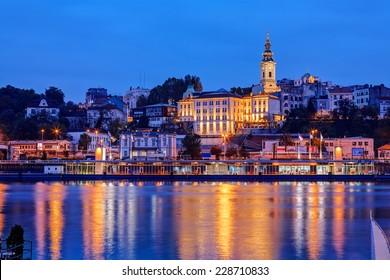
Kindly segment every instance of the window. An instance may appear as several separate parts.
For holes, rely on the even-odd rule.
[[[220,129],[220,124],[218,123],[216,123],[216,131],[218,132]]]
[[[205,102],[203,102],[203,106],[207,106],[207,101]]]
[[[263,78],[265,78],[265,72],[262,73]]]
[[[362,146],[362,142],[358,142],[358,145],[361,146]]]
[[[147,147],[148,145],[148,138],[144,138],[144,141],[145,145],[143,146]]]
[[[368,141],[365,141],[364,144],[366,146],[368,146]]]
[[[196,106],[200,106],[200,102],[196,102]]]
[[[220,108],[216,108],[216,113],[220,113]]]
[[[331,143],[330,142],[330,146],[333,146],[335,144]]]
[[[211,105],[213,105],[213,101],[209,101],[209,105],[213,106]]]
[[[220,105],[220,101],[216,101],[216,105]]]
[[[206,114],[207,113],[207,109],[203,109],[203,114]]]
[[[356,146],[356,142],[352,142],[352,146]]]
[[[272,76],[272,72],[269,72],[269,78],[273,77]]]
[[[207,124],[203,124],[203,133],[206,133],[207,131]]]
[[[225,123],[223,123],[223,131],[226,131],[227,129],[227,124]]]

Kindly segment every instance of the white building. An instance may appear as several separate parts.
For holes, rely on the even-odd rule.
[[[334,110],[339,108],[339,101],[342,100],[348,100],[353,101],[353,95],[352,90],[348,87],[343,87],[335,86],[337,87],[330,88],[329,91],[329,108],[331,112]]]
[[[42,98],[39,100],[33,101],[27,106],[26,111],[26,117],[39,116],[43,116],[55,119],[58,119],[60,110],[59,109],[56,105],[44,98]]]
[[[120,159],[128,159],[132,160],[141,159],[173,159],[177,157],[177,153],[176,134],[160,132],[156,132],[149,130],[141,130],[143,131],[131,132],[126,132],[121,134],[119,138],[120,140]]]
[[[379,99],[379,114],[380,118],[385,118],[386,112],[387,114],[390,110],[390,97],[382,97],[380,98]]]
[[[350,87],[352,90],[353,97],[352,97],[354,102],[357,107],[361,108],[369,105],[369,86],[367,85],[358,85]]]
[[[138,87],[134,89],[132,88],[126,92],[123,99],[126,104],[128,109],[132,109],[137,107],[137,100],[142,96],[146,97],[147,99],[150,93],[150,90],[148,89],[140,88]]]
[[[80,138],[82,134],[87,134],[91,139],[91,141],[88,147],[87,151],[83,151],[81,152],[94,153],[97,147],[102,147],[111,148],[110,136],[107,132],[103,131],[96,130],[90,129],[92,130],[88,130],[84,131],[85,130],[70,131],[66,134],[72,138],[71,142],[78,145]]]
[[[390,144],[386,144],[378,148],[378,159],[383,160],[390,160]]]
[[[98,120],[101,118],[102,123],[101,124],[103,128],[108,129],[109,123],[115,120],[119,120],[123,125],[126,121],[127,115],[121,108],[119,108],[113,104],[107,104],[101,107],[89,107],[87,110],[87,123],[88,121],[90,127],[96,127]]]
[[[300,159],[319,159],[321,153],[323,159],[334,159],[335,149],[339,147],[342,153],[342,159],[374,159],[375,156],[374,151],[374,139],[372,138],[359,137],[337,138],[323,138],[324,149],[320,151],[319,147],[309,146],[309,137],[306,135],[305,139],[301,140],[298,138],[293,139],[295,143],[294,146],[288,147],[280,146],[279,141],[277,140],[264,140],[262,143],[262,154],[264,158],[273,158],[276,152],[276,157],[282,158],[281,155],[285,158],[297,159],[298,155],[298,149],[300,150]]]

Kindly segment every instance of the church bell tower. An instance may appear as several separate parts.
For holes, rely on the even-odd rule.
[[[263,58],[261,62],[260,63],[260,83],[263,87],[265,93],[271,93],[280,91],[280,89],[276,84],[276,63],[273,58],[273,53],[271,50],[271,45],[268,32],[267,31],[265,45],[265,49],[263,53]]]

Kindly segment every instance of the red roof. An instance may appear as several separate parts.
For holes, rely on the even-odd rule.
[[[386,144],[378,148],[378,150],[390,150],[390,144]]]

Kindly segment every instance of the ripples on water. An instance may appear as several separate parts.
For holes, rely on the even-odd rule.
[[[21,224],[25,231],[25,238],[33,241],[33,259],[366,259],[370,258],[370,243],[369,210],[373,209],[373,215],[390,236],[390,187],[386,185],[375,185],[371,183],[319,183],[281,182],[277,183],[209,182],[136,182],[116,181],[112,182],[73,182],[66,185],[59,183],[49,183],[0,185],[0,235],[6,237],[14,224]]]

